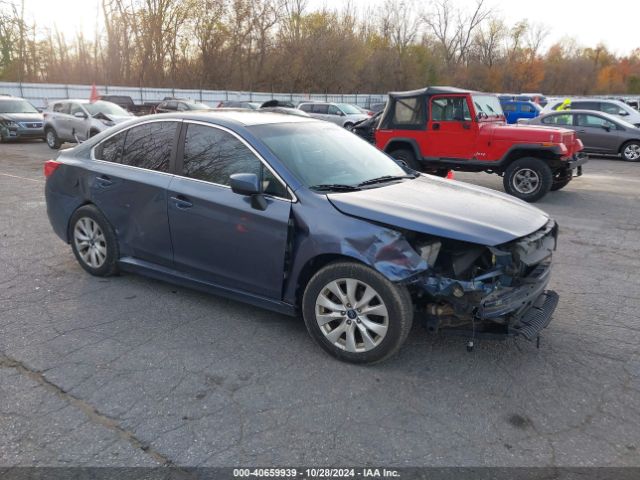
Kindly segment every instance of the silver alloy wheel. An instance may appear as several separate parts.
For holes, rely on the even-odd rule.
[[[515,190],[520,193],[525,195],[533,193],[539,188],[540,180],[538,173],[531,169],[527,168],[523,168],[518,170],[517,170],[512,180],[512,184]]]
[[[349,352],[358,353],[370,351],[380,345],[387,333],[389,325],[389,318],[388,311],[380,295],[369,285],[359,280],[348,278],[342,278],[328,283],[320,292],[316,300],[315,315],[318,326],[325,337],[336,347]]]
[[[623,154],[626,159],[634,161],[640,159],[640,145],[632,143],[627,146],[624,150]]]
[[[74,229],[74,242],[77,250],[80,256],[85,263],[92,268],[96,269],[101,267],[105,263],[107,256],[107,248],[105,236],[99,225],[92,219],[88,217],[82,217],[76,223]]]
[[[46,139],[48,146],[52,148],[55,146],[56,140],[53,130],[48,130],[46,134]]]

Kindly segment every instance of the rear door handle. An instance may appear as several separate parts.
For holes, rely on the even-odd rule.
[[[113,181],[107,176],[102,176],[96,177],[96,180],[100,187],[101,187],[105,188],[113,185]]]
[[[175,202],[175,206],[179,209],[183,209],[182,210],[190,208],[193,206],[193,203],[189,201],[184,197],[181,195],[179,195],[175,197],[171,197],[171,200]]]

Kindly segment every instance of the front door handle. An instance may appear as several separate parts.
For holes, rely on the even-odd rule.
[[[105,188],[109,187],[113,185],[113,181],[107,176],[104,175],[97,177],[96,180],[99,186],[103,188]]]
[[[182,210],[190,208],[193,206],[193,203],[187,200],[184,196],[180,195],[179,195],[175,197],[171,197],[171,200],[175,202],[175,205],[177,208]]]
[[[440,124],[438,123],[434,123],[432,126],[433,130],[439,130],[440,128]]]
[[[469,123],[463,123],[462,126],[462,128],[466,130],[470,130],[471,126]]]

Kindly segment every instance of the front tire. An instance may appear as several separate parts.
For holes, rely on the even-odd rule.
[[[624,144],[621,149],[621,155],[623,160],[631,162],[636,162],[640,161],[640,141],[631,141]]]
[[[317,272],[308,283],[303,296],[303,317],[310,335],[323,349],[338,359],[353,363],[372,363],[381,361],[395,354],[406,339],[411,328],[413,319],[413,306],[410,295],[406,287],[397,285],[391,282],[378,272],[362,264],[350,262],[336,262],[328,265]]]
[[[56,132],[53,128],[48,128],[45,133],[45,140],[50,149],[56,149],[56,150],[60,148],[61,144],[60,140]]]
[[[560,190],[566,186],[572,181],[573,175],[571,170],[559,170],[553,174],[553,180],[552,185],[550,191],[556,191]]]
[[[531,157],[525,157],[517,160],[510,164],[506,170],[503,179],[504,188],[507,193],[527,202],[533,203],[544,197],[550,191],[553,181],[553,175],[551,169],[543,160]]]
[[[347,124],[346,122],[343,126],[345,129],[352,132],[354,127],[354,124],[349,122]]]
[[[103,214],[94,205],[86,205],[75,211],[70,220],[69,236],[73,252],[80,265],[91,275],[103,277],[114,275],[118,272],[117,263],[119,256],[118,243],[113,229]]]

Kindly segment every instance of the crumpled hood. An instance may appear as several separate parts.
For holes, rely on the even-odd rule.
[[[539,229],[548,222],[549,218],[544,212],[513,197],[488,189],[460,182],[422,175],[418,178],[384,186],[355,192],[335,193],[327,195],[330,202],[341,212],[349,215],[399,228],[431,235],[490,246],[502,244],[529,234]]]
[[[27,123],[36,122],[43,122],[43,115],[39,113],[0,113],[0,119],[9,120],[16,122],[29,122]]]
[[[136,117],[130,116],[124,116],[112,115],[101,112],[100,112],[92,116],[94,119],[99,120],[103,119],[112,121],[116,124],[118,124],[132,119]]]

